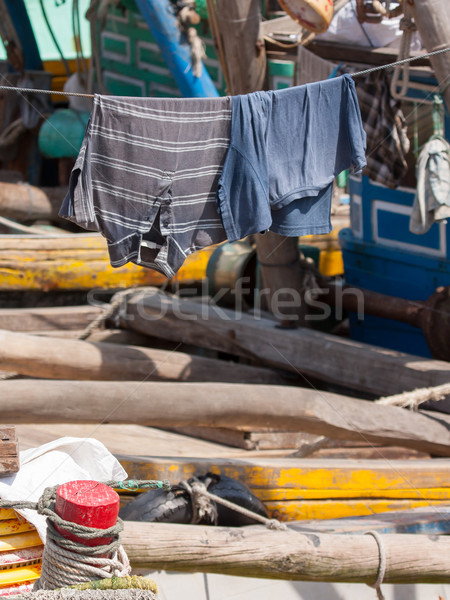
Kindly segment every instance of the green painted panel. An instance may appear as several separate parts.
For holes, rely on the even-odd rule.
[[[101,65],[103,70],[109,73],[105,83],[107,89],[110,93],[126,95],[142,95],[136,93],[136,85],[130,84],[133,90],[131,93],[127,91],[124,76],[141,81],[145,84],[146,94],[153,96],[163,97],[180,96],[176,83],[165,63],[157,45],[146,24],[140,15],[134,0],[121,0],[119,7],[111,7],[109,11],[103,34],[104,39],[101,45]],[[204,42],[206,54],[205,66],[220,94],[225,95],[225,84],[223,75],[207,25],[205,20],[197,28]],[[112,72],[121,76],[120,83],[111,77]],[[128,40],[128,53],[124,47],[123,36]],[[100,30],[96,33],[100,41]]]
[[[293,61],[283,60],[267,60],[268,77],[268,81],[270,89],[282,89],[290,87],[294,85],[295,73],[295,64]]]

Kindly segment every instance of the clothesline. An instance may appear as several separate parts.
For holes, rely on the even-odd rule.
[[[352,78],[368,74],[377,71],[386,69],[411,62],[420,59],[436,55],[450,51],[450,46],[448,47],[420,55],[403,59],[395,62],[370,68],[350,74]],[[77,97],[90,98],[94,98],[94,94],[83,93],[79,92],[70,92],[38,89],[7,86],[0,86],[0,90],[5,91],[15,91],[23,93],[36,93]]]

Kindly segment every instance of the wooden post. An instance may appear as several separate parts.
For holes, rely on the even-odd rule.
[[[428,52],[430,52],[448,47],[450,44],[450,20],[448,0],[409,0],[415,22],[421,37]],[[450,87],[449,83],[450,65],[450,52],[446,52],[429,58],[439,84],[444,88],[443,95],[448,109],[450,112]]]
[[[217,17],[220,25],[220,34],[223,44],[225,65],[222,66],[228,75],[229,94],[243,94],[261,90],[264,84],[266,60],[263,39],[260,32],[261,16],[259,0],[216,0]],[[289,238],[269,232],[262,236],[258,233],[255,237],[257,254],[261,267],[261,272],[264,288],[265,303],[269,310],[275,309],[275,313],[279,320],[295,326],[304,324],[305,311],[302,300],[304,283],[304,275],[301,270],[298,237]],[[276,309],[283,305],[282,313]],[[288,317],[284,320],[282,314]]]
[[[260,0],[216,0],[216,8],[219,30],[215,35],[220,35],[223,45],[225,65],[223,65],[228,74],[230,89],[226,90],[231,95],[249,93],[263,89],[266,66],[266,58],[263,38],[260,36],[261,6]],[[214,15],[210,15],[210,20],[214,21]]]

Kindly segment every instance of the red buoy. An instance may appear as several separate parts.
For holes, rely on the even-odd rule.
[[[88,480],[77,480],[60,485],[56,492],[55,511],[62,519],[82,525],[102,529],[106,529],[116,524],[119,510],[119,496],[111,487],[99,482]],[[95,546],[110,543],[113,538],[107,537],[95,538],[91,540],[82,539],[57,526],[58,531],[66,538],[79,542],[87,546]]]

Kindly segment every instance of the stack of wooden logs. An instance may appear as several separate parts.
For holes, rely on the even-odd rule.
[[[3,309],[0,313],[0,369],[27,377],[0,381],[0,403],[4,420],[15,422],[70,422],[99,423],[107,417],[109,423],[134,423],[165,427],[197,427],[255,431],[263,429],[308,433],[332,439],[403,447],[437,456],[450,456],[450,417],[442,413],[421,411],[413,412],[356,398],[358,392],[380,396],[448,383],[450,372],[449,363],[410,356],[307,329],[285,330],[277,328],[273,320],[238,313],[209,304],[186,300],[151,289],[129,294],[119,311],[120,333],[105,329],[84,341],[73,339],[88,322],[101,313],[101,309],[89,306],[34,309]],[[311,380],[331,383],[349,391],[348,395],[316,389]],[[198,355],[199,349],[226,354],[227,360]],[[114,337],[135,343],[112,344]],[[166,343],[166,349],[157,348],[157,339]],[[191,348],[191,353],[179,351],[182,346]]]
[[[290,438],[291,455],[312,457],[314,452],[352,452],[348,445],[383,455],[389,448],[404,449],[394,457],[450,457],[450,416],[443,413],[405,410],[358,397],[378,397],[449,382],[449,363],[415,357],[307,329],[280,329],[271,317],[242,314],[206,302],[187,300],[149,288],[128,292],[107,321],[102,321],[103,308],[90,306],[0,310],[0,406],[5,423],[97,423],[136,424],[167,428],[192,428],[191,433],[252,434],[255,439],[273,439],[279,431]],[[243,531],[239,538],[224,528],[210,529],[186,525],[127,523],[122,541],[134,566],[192,571],[201,571],[317,581],[375,581],[379,563],[379,548],[371,536],[320,532],[283,531],[270,532],[259,526]],[[280,470],[277,488],[252,486],[253,492],[261,494],[272,515],[287,520],[300,514],[280,510],[280,503],[300,507],[305,500],[321,493],[323,502],[341,500],[344,489],[353,507],[368,501],[386,506],[412,492],[405,507],[448,503],[448,489],[437,482],[445,479],[445,475],[423,477],[417,488],[412,472],[426,471],[417,462],[437,463],[436,469],[449,472],[448,461],[404,461],[395,463],[405,475],[400,495],[393,494],[392,483],[387,482],[376,498],[360,484],[350,490],[336,472],[334,489],[325,490],[322,461],[311,461],[311,475],[305,476],[307,459],[292,457],[292,466],[300,470],[289,483]],[[385,580],[395,582],[449,581],[450,569],[445,558],[450,545],[445,536],[403,536],[396,532],[382,537],[388,563]],[[182,473],[170,458],[145,463],[145,468],[132,461],[122,460],[130,477],[170,477],[172,483],[206,468],[251,482],[258,466],[249,456],[238,469],[227,460],[202,464],[186,461]],[[358,460],[348,465],[349,478],[354,481]],[[266,460],[265,471],[274,473],[277,469]],[[86,340],[87,327],[98,318],[99,328],[90,327]],[[359,461],[360,471],[369,472],[365,461]],[[421,487],[430,487],[429,494],[420,495]],[[361,568],[355,569],[356,555]]]

